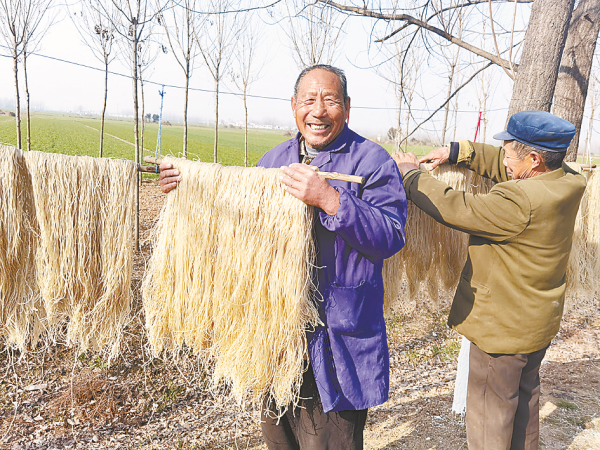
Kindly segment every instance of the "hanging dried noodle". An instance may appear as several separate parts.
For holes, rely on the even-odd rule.
[[[567,288],[569,293],[586,296],[593,296],[600,293],[600,174],[596,171],[582,173],[587,179],[586,190],[582,199],[576,220],[572,247],[567,272]]]
[[[385,303],[387,313],[392,309],[408,310],[414,303],[413,298],[420,293],[426,294],[431,301],[437,302],[441,293],[452,294],[457,286],[462,268],[466,259],[468,238],[466,234],[453,230],[438,223],[409,201],[406,230],[407,244],[402,251],[386,261],[384,265],[384,277],[386,289]],[[570,258],[567,270],[567,292],[571,294],[593,296],[600,293],[600,196],[600,176],[597,171],[582,173],[588,179],[586,190],[581,202],[576,221]],[[476,194],[489,192],[494,183],[469,170],[452,166],[444,165],[432,172],[433,176],[447,183],[456,190],[462,190]]]
[[[41,321],[43,313],[35,281],[34,261],[36,228],[35,213],[30,179],[26,168],[23,152],[13,147],[0,145],[0,166],[3,172],[0,178],[0,335],[8,344],[24,350],[28,341],[37,339],[41,331]]]
[[[397,309],[406,312],[415,305],[414,300],[420,293],[426,294],[430,300],[437,304],[441,295],[451,293],[456,289],[467,254],[467,234],[451,229],[437,222],[409,201],[406,228],[407,242],[403,250],[384,262],[385,300],[385,312]],[[443,165],[431,172],[433,176],[449,185],[454,189],[476,194],[489,192],[494,183],[470,170],[447,165]]]
[[[260,408],[265,397],[272,399],[277,407],[285,408],[288,404],[297,402],[307,353],[305,330],[319,323],[311,280],[316,256],[312,235],[313,209],[285,192],[279,183],[280,171],[275,169],[224,167],[218,165],[168,158],[169,162],[180,171],[182,180],[177,189],[170,193],[155,230],[154,249],[143,284],[143,298],[150,344],[155,355],[165,349],[176,351],[186,345],[194,351],[205,365],[213,369],[213,387],[227,385],[230,393],[239,401],[248,401]]]
[[[90,347],[100,349],[110,345],[112,355],[117,354],[122,330],[130,312],[133,244],[134,191],[138,167],[131,161],[78,157],[32,151],[24,154],[31,181],[39,234],[35,256],[35,268],[37,283],[45,311],[45,323],[50,336],[60,333],[66,323],[66,342],[83,350]]]

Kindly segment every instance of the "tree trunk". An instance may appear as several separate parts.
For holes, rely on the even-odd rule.
[[[188,132],[188,120],[187,116],[188,112],[189,80],[190,79],[189,74],[189,60],[188,62],[188,69],[186,73],[185,91],[184,110],[184,123],[183,146],[183,158],[187,160],[187,146],[188,136],[187,138]]]
[[[444,121],[442,131],[442,135],[441,144],[444,145],[446,144],[446,139],[445,137],[448,119],[450,106],[450,102],[448,102],[445,108]],[[453,82],[455,67],[455,63],[454,61],[452,65],[451,63],[451,68],[449,76],[448,90],[446,99],[449,98],[452,92]],[[457,53],[458,56],[458,50]]]
[[[402,90],[398,95],[398,104],[397,125],[397,129],[395,139],[396,137],[396,151],[400,151],[401,143],[401,139],[402,119],[402,115],[401,117],[402,109],[401,105],[402,103]]]
[[[575,0],[537,0],[533,3],[531,15],[525,38],[523,51],[514,85],[509,111],[508,118],[519,111],[532,110],[550,111],[554,94],[555,86],[568,28]]]
[[[134,36],[133,45],[133,77],[134,111],[134,131],[135,153],[135,162],[139,165],[139,127],[138,120],[139,122],[138,109],[138,57],[137,48],[138,44],[137,37],[137,27],[134,26],[133,31]],[[141,172],[138,172],[138,178],[137,176],[135,199],[136,208],[135,231],[135,249],[139,252],[139,199],[141,179]]]
[[[17,144],[17,148],[21,150],[21,132],[20,109],[20,99],[18,81],[18,60],[17,56],[13,56],[14,83],[15,81],[15,112],[16,124]]]
[[[30,125],[30,99],[28,87],[27,69],[26,68],[27,53],[25,49],[23,52],[23,63],[24,83],[26,95],[26,115],[27,123],[26,121],[27,127],[27,150],[29,151],[31,150]]]
[[[140,82],[141,108],[141,114],[142,122],[140,140],[140,152],[139,161],[140,165],[143,160],[144,144],[143,146],[144,141],[145,127],[145,108],[144,89],[142,71],[140,66],[139,74],[140,74],[139,80]],[[141,175],[140,177],[140,184],[141,182]]]
[[[105,114],[107,103],[107,91],[108,69],[108,60],[105,55],[105,80],[104,99],[101,117],[101,129],[100,144],[100,148],[99,157],[102,158],[103,156],[103,144],[104,132],[105,118]]]
[[[215,118],[214,141],[214,163],[218,163],[217,162],[218,134],[218,114],[219,92],[219,80],[218,76],[215,80]]]
[[[594,79],[591,86],[592,94],[590,103],[589,118],[589,123],[584,155],[584,163],[591,164],[591,138],[593,130],[593,124],[597,106],[597,100],[595,92],[595,85],[596,83]]]
[[[596,44],[600,29],[600,0],[582,0],[573,13],[566,41],[554,95],[554,104],[553,113],[558,116],[569,121],[575,125],[577,132],[568,150],[566,157],[566,161],[576,161],[581,128]]]
[[[244,166],[248,168],[248,119],[247,98],[247,85],[244,85],[244,89],[243,98],[244,102],[245,118],[245,145],[244,162]]]

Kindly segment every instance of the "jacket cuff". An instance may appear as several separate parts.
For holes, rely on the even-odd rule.
[[[344,188],[338,186],[334,187],[339,193],[339,206],[336,214],[332,216],[319,209],[319,218],[322,225],[329,231],[336,231],[345,226],[345,225],[349,220],[352,203],[347,197],[350,193]]]
[[[464,140],[457,143],[459,147],[457,159],[456,164],[463,162],[471,162],[474,151],[470,141]]]
[[[457,163],[459,154],[459,149],[460,147],[458,142],[451,142],[449,145],[450,150],[449,155],[448,162],[453,165]]]

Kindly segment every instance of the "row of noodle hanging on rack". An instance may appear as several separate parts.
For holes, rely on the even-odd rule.
[[[214,387],[229,385],[228,395],[257,406],[267,396],[281,407],[297,401],[307,354],[305,330],[319,324],[316,293],[311,281],[315,263],[315,249],[312,234],[313,210],[281,189],[278,169],[227,167],[172,158],[170,162],[183,173],[179,187],[169,195],[153,232],[153,252],[144,276],[142,295],[148,341],[155,356],[164,351],[176,356],[184,348],[191,349],[211,374]],[[43,334],[81,348],[108,349],[112,357],[117,356],[124,327],[131,318],[134,204],[137,165],[133,162],[22,151],[0,146],[0,160],[6,176],[0,178],[0,335],[7,343],[24,350]],[[466,235],[438,224],[409,202],[406,248],[385,262],[386,311],[398,308],[406,312],[416,294],[423,293],[434,306],[457,285],[466,256]],[[598,206],[600,187],[597,172],[587,173],[588,185],[578,217],[568,274],[569,289],[575,293],[596,295],[600,290],[597,275],[600,271],[600,212]],[[470,171],[443,165],[432,174],[457,189],[477,194],[487,193],[493,184]]]

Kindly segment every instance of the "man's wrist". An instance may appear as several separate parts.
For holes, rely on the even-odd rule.
[[[332,187],[331,189],[331,193],[326,200],[322,206],[321,204],[321,209],[327,214],[331,216],[336,215],[340,205],[339,199],[340,195],[336,189]]]

